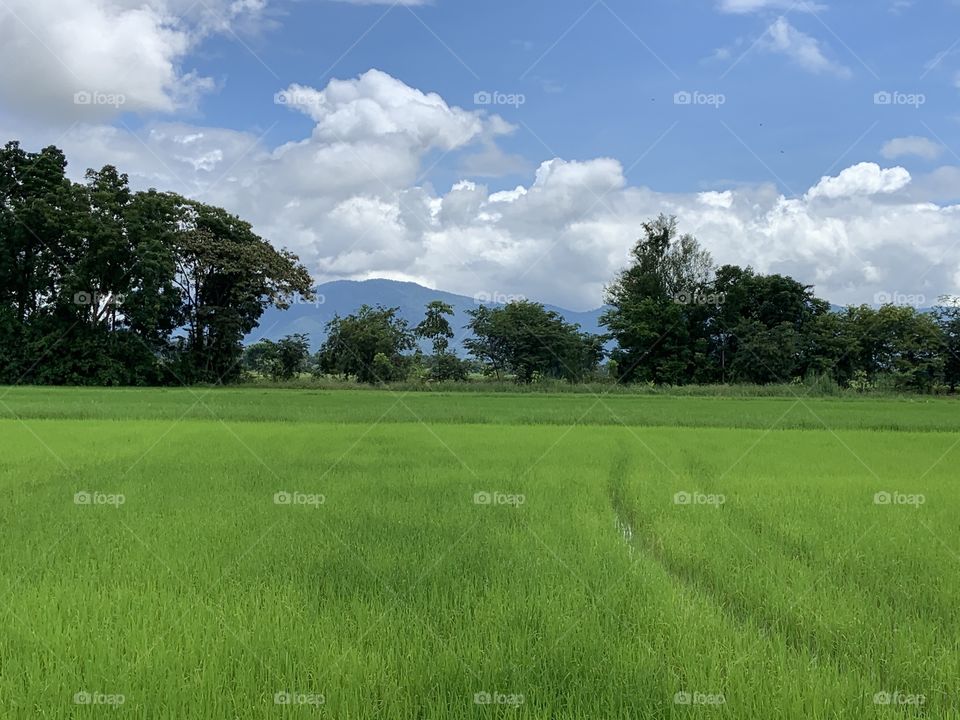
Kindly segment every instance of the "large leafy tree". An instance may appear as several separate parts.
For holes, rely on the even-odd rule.
[[[864,372],[871,380],[885,380],[902,389],[920,391],[928,390],[943,379],[945,356],[944,337],[934,315],[920,312],[913,307],[888,304],[876,309],[864,305],[846,308],[841,318],[848,326],[847,335],[852,338],[855,355],[855,369]]]
[[[273,247],[253,232],[248,224],[225,211],[168,193],[130,191],[127,177],[110,166],[86,174],[86,183],[74,184],[66,176],[66,158],[53,146],[31,154],[13,142],[0,149],[0,382],[124,384],[229,380],[236,376],[241,337],[254,328],[267,305],[284,306],[294,294],[310,295],[310,277],[294,255]]]
[[[810,338],[816,333],[816,320],[829,312],[829,303],[814,296],[812,287],[803,284],[790,277],[777,274],[763,275],[748,268],[726,265],[717,270],[713,288],[719,297],[711,329],[712,357],[721,357],[721,379],[755,383],[784,382],[817,368],[820,364],[810,356]]]
[[[406,374],[408,360],[404,353],[415,346],[414,336],[405,320],[398,316],[399,308],[363,305],[356,313],[341,317],[337,315],[326,326],[326,338],[319,352],[319,368],[326,373],[356,378],[359,382],[372,383],[392,381],[402,379]]]
[[[439,300],[434,300],[427,304],[424,318],[413,330],[415,337],[428,340],[432,343],[433,353],[430,365],[430,374],[433,379],[441,381],[450,380],[464,380],[467,376],[467,368],[457,356],[448,352],[449,341],[455,335],[447,317],[454,315],[453,307]]]
[[[249,224],[224,210],[169,194],[168,199],[176,208],[178,228],[174,234],[175,272],[173,283],[178,292],[182,326],[187,330],[175,372],[185,381],[221,382],[238,376],[242,337],[257,327],[259,318],[268,306],[288,307],[296,295],[312,298],[310,275],[291,252],[276,249],[253,232]]]
[[[547,310],[541,304],[527,301],[518,301],[499,307],[482,306],[467,312],[471,317],[468,327],[474,335],[463,343],[471,354],[486,365],[489,373],[499,375],[510,373],[520,382],[529,382],[538,376],[578,381],[595,368],[602,356],[602,342],[600,338],[581,332],[578,326],[567,323],[556,312]]]
[[[600,318],[618,345],[613,355],[620,379],[625,381],[638,380],[677,384],[699,379],[709,349],[708,328],[712,305],[716,299],[711,286],[713,260],[692,235],[678,233],[676,217],[661,216],[643,224],[644,234],[632,249],[630,266],[619,274],[607,290],[606,302],[611,308]]]

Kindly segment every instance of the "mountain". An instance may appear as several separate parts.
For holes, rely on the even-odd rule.
[[[245,340],[249,343],[264,339],[276,340],[283,336],[295,333],[309,334],[312,349],[316,350],[323,341],[325,324],[336,314],[343,316],[355,312],[362,304],[400,307],[399,314],[413,326],[423,319],[425,307],[430,301],[441,300],[453,306],[456,315],[450,321],[455,334],[450,347],[461,350],[463,339],[470,334],[464,328],[469,319],[465,312],[482,304],[493,306],[503,304],[495,302],[482,302],[470,297],[427,288],[415,283],[380,279],[362,281],[333,281],[319,285],[316,289],[317,301],[308,303],[302,299],[287,310],[268,309],[261,318],[259,326]],[[557,311],[567,322],[579,324],[582,331],[599,334],[603,331],[598,321],[605,307],[581,313],[545,304],[547,309]]]

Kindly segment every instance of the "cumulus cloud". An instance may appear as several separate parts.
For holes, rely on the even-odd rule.
[[[852,73],[849,68],[828,58],[824,53],[821,42],[796,28],[784,17],[780,17],[769,26],[759,42],[759,47],[769,52],[784,55],[801,68],[816,74],[830,74],[844,78],[850,77]]]
[[[370,70],[354,80],[332,80],[323,91],[294,84],[280,94],[288,105],[306,114],[315,122],[314,137],[319,140],[348,142],[373,138],[397,138],[421,150],[436,148],[450,150],[463,145],[477,137],[485,129],[480,114],[450,107],[437,93],[423,93],[379,70]]]
[[[912,180],[909,172],[901,167],[882,169],[876,164],[864,162],[845,169],[836,176],[825,176],[805,194],[805,198],[809,200],[819,198],[836,199],[879,194],[887,194],[895,192],[906,186]]]
[[[183,0],[4,0],[0,5],[0,99],[24,115],[67,124],[75,120],[96,121],[121,112],[170,112],[194,105],[199,95],[212,89],[213,81],[181,67],[188,53],[202,37],[261,14],[267,0],[211,0],[200,3]]]
[[[934,160],[940,156],[944,150],[943,146],[925,137],[915,136],[908,136],[892,139],[886,142],[881,149],[882,156],[888,159],[895,159],[908,156],[914,156],[929,160]]]
[[[624,264],[645,220],[661,212],[678,215],[682,231],[695,233],[719,263],[750,264],[761,271],[786,273],[816,285],[818,293],[834,302],[869,302],[877,291],[922,293],[931,298],[956,290],[960,272],[960,205],[941,204],[933,197],[955,189],[960,168],[945,168],[914,178],[903,168],[861,163],[819,180],[803,195],[788,198],[770,183],[685,193],[666,193],[627,183],[621,163],[614,158],[545,160],[520,184],[505,188],[487,185],[473,178],[438,189],[417,179],[438,151],[469,155],[506,124],[494,117],[448,105],[381,72],[336,82],[316,92],[319,101],[307,111],[316,126],[307,137],[273,148],[253,134],[177,123],[156,123],[135,137],[127,131],[102,125],[79,125],[61,139],[76,179],[86,167],[111,162],[130,174],[135,186],[176,190],[225,207],[251,221],[262,235],[297,252],[317,279],[388,277],[411,280],[468,295],[481,291],[518,294],[581,310],[601,304],[604,287]],[[49,137],[23,137],[29,148],[45,145]]]

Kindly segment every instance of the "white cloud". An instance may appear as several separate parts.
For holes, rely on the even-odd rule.
[[[769,26],[758,45],[766,51],[784,55],[801,68],[816,74],[832,74],[845,79],[853,74],[848,67],[830,60],[824,53],[820,41],[796,28],[784,17],[780,17]]]
[[[894,138],[886,142],[881,149],[882,156],[888,159],[895,159],[907,156],[914,156],[929,160],[934,160],[940,156],[944,150],[943,146],[927,138],[918,136],[909,136],[905,137]]]
[[[213,81],[181,67],[189,51],[208,33],[221,31],[256,17],[263,11],[267,0],[210,0],[200,3],[189,0],[5,0],[0,3],[0,100],[22,115],[67,125],[76,120],[101,120],[121,112],[170,112],[194,105],[199,95],[214,88]]]
[[[863,163],[821,179],[800,197],[785,197],[771,184],[743,185],[689,193],[666,193],[627,184],[621,163],[611,158],[576,161],[549,159],[514,189],[491,188],[476,180],[459,182],[444,191],[420,183],[417,178],[441,147],[463,154],[483,145],[496,123],[492,118],[448,105],[381,73],[335,84],[318,92],[326,100],[312,115],[318,127],[309,136],[274,149],[266,146],[253,134],[175,123],[154,124],[137,137],[121,129],[92,125],[77,126],[60,140],[77,179],[87,167],[115,163],[138,186],[176,190],[225,207],[251,221],[262,235],[297,252],[319,282],[337,278],[399,277],[468,295],[495,289],[581,310],[601,303],[603,287],[625,263],[644,221],[661,212],[677,214],[682,230],[695,233],[719,263],[749,264],[762,271],[786,273],[816,285],[819,294],[837,303],[869,301],[878,290],[922,293],[930,297],[956,291],[960,273],[960,205],[948,205],[960,168],[945,168],[913,178],[902,168]],[[48,144],[49,134],[28,128],[21,136],[28,148]]]
[[[877,164],[864,162],[845,169],[836,176],[825,176],[805,194],[805,198],[810,200],[818,198],[836,199],[892,193],[902,189],[910,182],[911,176],[902,166],[882,170]]]
[[[396,138],[424,150],[435,147],[448,151],[471,141],[485,129],[480,114],[450,107],[437,93],[423,93],[379,70],[370,70],[354,80],[332,80],[323,91],[295,84],[281,92],[287,105],[301,111],[315,121],[314,138],[328,141],[353,141],[372,138]]]

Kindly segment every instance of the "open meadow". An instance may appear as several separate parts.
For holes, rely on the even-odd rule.
[[[256,389],[64,389],[0,387],[0,519],[0,717],[23,718],[663,718],[960,718],[960,484],[960,404],[950,399],[753,398]]]

